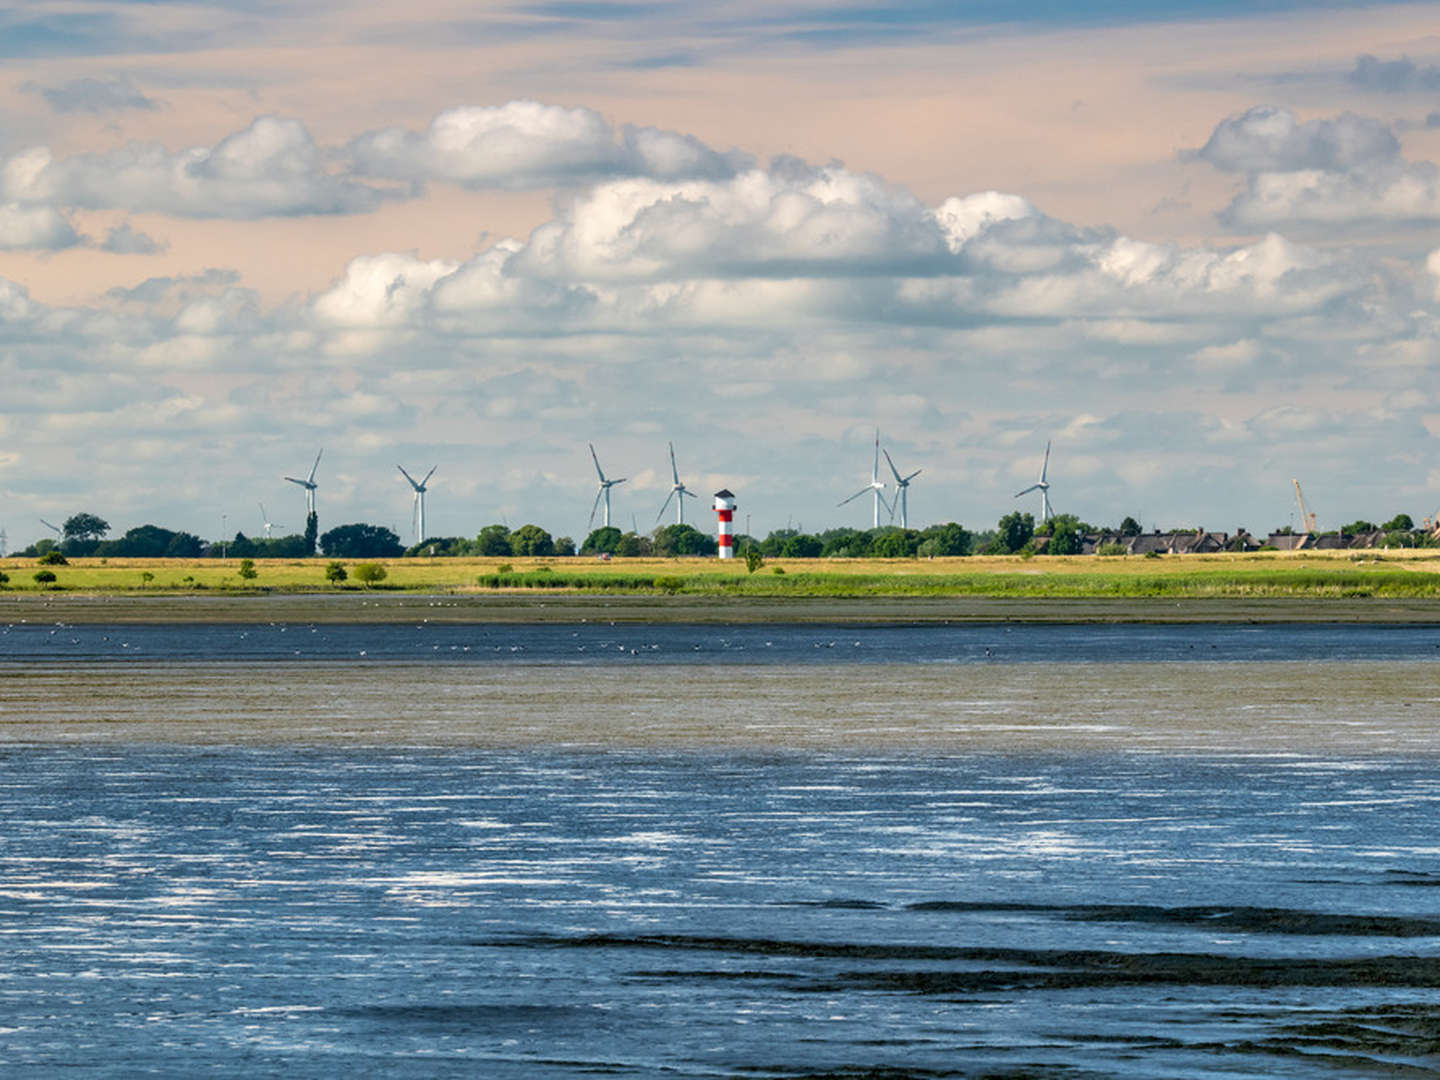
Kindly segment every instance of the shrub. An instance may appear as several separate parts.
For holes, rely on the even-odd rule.
[[[784,568],[778,566],[773,568],[772,573],[775,575],[784,575],[786,572]]]
[[[515,572],[512,564],[508,563],[501,563],[496,569],[496,573],[501,574],[507,574]]]
[[[745,561],[748,573],[753,574],[764,566],[765,558],[758,548],[754,547],[749,547],[745,553]]]
[[[344,565],[337,561],[332,561],[327,566],[325,572],[326,581],[337,584],[344,582],[348,576]]]
[[[241,578],[247,581],[255,579],[258,575],[254,563],[253,559],[245,558],[240,561],[238,573]]]
[[[384,580],[387,576],[387,569],[382,565],[375,562],[358,563],[354,569],[354,575],[357,580],[368,587]]]
[[[57,579],[54,572],[47,569],[36,572],[33,577],[38,584],[45,585],[53,584]]]
[[[0,586],[4,586],[9,582],[9,578],[7,574],[0,570]]]
[[[154,579],[154,574],[150,571],[147,570],[142,572],[140,576],[143,585],[149,585]]]
[[[1101,545],[1097,550],[1097,554],[1101,556],[1124,556],[1127,552],[1126,545],[1116,542],[1112,542]]]
[[[39,559],[39,565],[68,565],[68,561],[64,554],[57,550],[52,549]]]

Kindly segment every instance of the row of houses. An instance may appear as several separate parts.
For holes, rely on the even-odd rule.
[[[1386,533],[1381,529],[1355,534],[1329,533],[1272,533],[1262,539],[1241,528],[1232,534],[1201,529],[1125,535],[1115,532],[1088,533],[1082,537],[1081,554],[1094,555],[1106,548],[1121,547],[1127,555],[1167,555],[1230,552],[1252,552],[1272,549],[1282,551],[1367,549],[1385,546]],[[1037,536],[1033,541],[1036,552],[1044,552],[1050,537]],[[1435,537],[1439,530],[1424,535]]]

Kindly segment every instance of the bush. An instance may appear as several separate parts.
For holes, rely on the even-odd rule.
[[[55,572],[48,570],[37,571],[33,576],[34,580],[39,584],[43,585],[47,585],[55,583],[57,579]]]
[[[253,559],[245,558],[240,561],[238,573],[241,578],[247,581],[255,579],[258,575],[254,563]]]
[[[68,559],[57,549],[49,551],[39,559],[39,565],[68,565]]]
[[[1127,554],[1127,550],[1125,545],[1117,542],[1103,544],[1098,548],[1097,553],[1100,556],[1123,556]]]
[[[0,571],[0,586],[5,586],[9,581],[9,576],[2,571]]]
[[[384,580],[387,576],[387,569],[382,565],[375,562],[358,563],[354,569],[354,575],[357,580],[368,587]]]
[[[748,573],[753,574],[764,566],[765,559],[762,553],[755,547],[749,547],[745,553],[745,561]]]
[[[326,581],[337,584],[344,582],[348,576],[344,565],[337,561],[332,561],[327,566],[325,572]]]

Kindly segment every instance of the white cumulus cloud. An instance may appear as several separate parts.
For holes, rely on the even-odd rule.
[[[730,177],[751,163],[747,154],[716,152],[691,135],[625,124],[618,132],[605,116],[584,107],[568,108],[531,101],[515,101],[499,106],[470,106],[451,109],[438,114],[424,133],[394,128],[368,133],[352,141],[346,151],[357,175],[412,181],[446,181],[474,188],[524,188],[565,186],[624,176],[649,177],[662,180]]]

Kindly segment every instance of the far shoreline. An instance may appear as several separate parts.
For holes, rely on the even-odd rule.
[[[753,623],[878,624],[1015,623],[1104,624],[1281,624],[1285,623],[1440,624],[1440,598],[1309,597],[1181,597],[1107,598],[946,596],[864,598],[586,595],[517,593],[469,594],[386,592],[143,595],[71,592],[0,593],[0,624],[28,622],[141,624],[272,623],[377,624],[420,621],[462,624],[625,622],[721,624]]]

